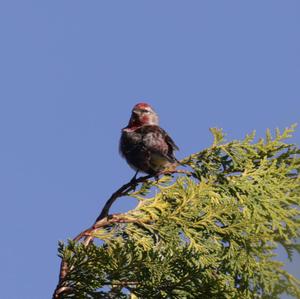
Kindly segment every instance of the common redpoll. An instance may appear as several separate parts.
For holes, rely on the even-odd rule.
[[[178,162],[174,155],[174,151],[179,149],[171,138],[159,125],[159,120],[158,116],[149,104],[145,103],[140,103],[133,106],[131,117],[127,126],[128,127],[123,128],[120,141],[120,152],[127,162],[136,172],[134,179],[139,171],[152,175],[157,175],[162,171],[166,169],[174,169],[178,164]]]

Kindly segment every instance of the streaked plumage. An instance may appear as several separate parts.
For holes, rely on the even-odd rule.
[[[134,106],[128,126],[122,129],[121,139],[120,140],[120,152],[127,162],[133,169],[153,175],[157,174],[167,168],[175,168],[178,164],[173,152],[179,149],[171,138],[159,125],[158,117],[150,105],[145,103],[141,103]]]

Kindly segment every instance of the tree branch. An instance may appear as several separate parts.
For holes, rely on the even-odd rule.
[[[92,235],[92,232],[102,227],[115,223],[140,223],[142,220],[127,217],[123,214],[117,214],[109,215],[109,211],[114,202],[119,198],[126,195],[131,191],[135,190],[136,186],[140,183],[146,182],[146,181],[151,178],[156,176],[152,175],[146,175],[133,180],[125,184],[112,194],[105,204],[101,212],[91,227],[83,231],[79,234],[73,239],[75,242],[79,242],[83,238],[85,237],[83,243],[86,247],[91,243],[94,238]],[[68,292],[72,288],[62,285],[68,273],[69,269],[66,261],[62,260],[60,268],[59,281],[53,295],[53,299],[57,299],[61,298],[62,293]],[[193,175],[189,172],[184,170],[166,170],[158,174],[161,175],[165,175],[169,174],[182,173],[188,175]]]
[[[97,218],[94,225],[100,220],[107,216],[110,208],[117,198],[118,198],[128,194],[127,193],[135,189],[137,185],[138,184],[146,181],[152,177],[154,177],[151,175],[147,175],[131,181],[124,185],[112,194],[110,198],[108,199],[101,212]]]
[[[141,223],[142,221],[138,219],[134,218],[126,217],[126,214],[113,214],[111,215],[106,216],[108,217],[103,218],[96,222],[95,223],[94,225],[80,233],[80,234],[73,239],[76,243],[77,242],[84,237],[91,238],[93,239],[92,233],[96,230],[102,227],[105,227],[111,224],[118,223]],[[83,243],[87,246],[89,243],[87,245],[87,238]]]

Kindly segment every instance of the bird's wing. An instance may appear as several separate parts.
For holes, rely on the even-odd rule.
[[[169,144],[170,148],[174,151],[179,150],[178,146],[175,143],[171,137],[162,129],[160,129],[164,132],[165,136],[165,141]]]
[[[146,126],[143,126],[136,130],[143,136],[142,141],[142,145],[143,145],[145,149],[149,150],[149,151],[157,154],[157,153],[163,156],[172,162],[174,162],[176,159],[173,152],[178,149],[177,145],[175,143],[172,139],[163,129],[158,126],[154,125],[150,125]]]

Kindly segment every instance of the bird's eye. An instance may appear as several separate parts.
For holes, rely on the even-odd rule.
[[[144,113],[150,113],[150,111],[145,109],[141,109],[141,112]]]

